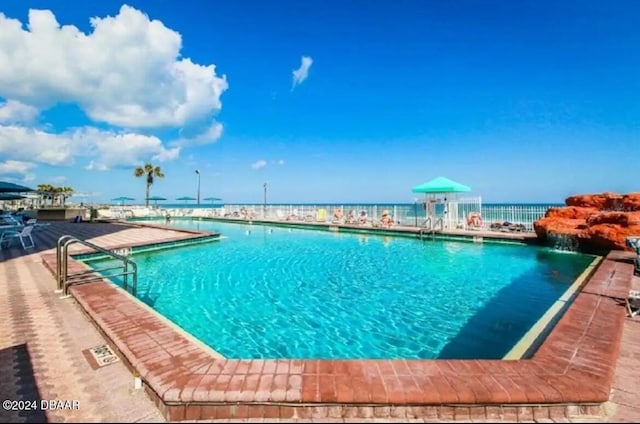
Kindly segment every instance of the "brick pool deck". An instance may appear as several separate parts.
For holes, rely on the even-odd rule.
[[[620,301],[637,282],[627,255],[615,251],[605,259],[532,359],[511,361],[399,361],[226,360],[217,356],[120,289],[102,280],[70,288],[74,299],[61,300],[53,292],[55,281],[47,271],[55,268],[54,243],[61,234],[71,234],[109,248],[196,237],[198,233],[116,224],[55,224],[34,233],[37,246],[35,252],[14,247],[0,251],[0,288],[8,295],[0,297],[0,394],[4,399],[29,399],[29,393],[42,399],[80,399],[81,409],[72,411],[42,411],[29,414],[0,411],[0,421],[83,421],[140,421],[218,419],[357,421],[365,419],[448,421],[615,421],[638,422],[640,413],[640,320],[627,318]],[[93,370],[80,351],[106,341],[117,350],[122,361]],[[133,390],[132,368],[142,375],[150,402],[140,390]],[[73,270],[83,265],[73,262]]]

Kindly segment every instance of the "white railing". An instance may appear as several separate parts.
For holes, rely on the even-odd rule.
[[[508,223],[524,225],[529,230],[533,230],[533,222],[543,217],[548,209],[552,207],[556,207],[559,205],[493,205],[489,204],[482,207],[482,217],[485,226],[493,224],[509,222]]]
[[[469,214],[479,212],[482,219],[482,228],[487,229],[494,227],[516,225],[522,226],[526,231],[533,231],[533,222],[542,217],[550,207],[555,207],[559,205],[525,204],[518,205],[498,204],[482,204],[480,198],[458,199],[446,204],[438,204],[433,207],[431,220],[427,219],[428,213],[422,202],[413,204],[269,204],[226,204],[222,207],[210,208],[203,207],[159,208],[150,208],[131,206],[110,208],[113,217],[122,218],[151,216],[160,217],[233,217],[243,219],[265,219],[283,221],[298,221],[318,223],[344,222],[351,213],[356,223],[364,213],[368,222],[380,222],[384,211],[392,216],[396,225],[424,227],[441,219],[444,229],[468,229]]]

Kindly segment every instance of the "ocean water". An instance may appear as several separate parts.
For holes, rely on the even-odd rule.
[[[171,224],[187,228],[222,232],[224,238],[218,242],[154,252],[135,254],[134,259],[139,266],[138,297],[163,315],[225,356],[232,358],[422,358],[502,358],[560,296],[593,259],[589,255],[560,253],[544,248],[517,245],[418,240],[405,238],[329,232],[268,226],[204,221],[177,220]],[[103,268],[110,260],[89,261],[92,267]]]
[[[405,208],[414,208],[414,203],[269,203],[268,206],[289,206],[300,207],[305,206],[330,207],[337,205],[341,205],[345,207],[355,207],[362,206],[369,207],[374,206],[391,208],[394,206]],[[482,208],[494,209],[495,208],[536,208],[557,207],[566,206],[561,203],[482,203]],[[225,207],[225,203],[211,203],[201,202],[200,206],[193,202],[171,203],[158,202],[157,206],[160,208],[171,209],[175,208],[204,209],[212,209]],[[251,206],[259,208],[265,206],[261,203],[233,203],[234,206]],[[421,209],[421,202],[417,202],[417,209]],[[112,203],[115,206],[123,206],[120,204]],[[154,202],[150,202],[150,205],[156,206]],[[127,206],[132,204],[124,204]],[[139,204],[134,205],[141,206]]]

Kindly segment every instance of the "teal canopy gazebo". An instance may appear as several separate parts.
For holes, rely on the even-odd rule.
[[[436,194],[444,194],[466,192],[471,191],[471,188],[467,186],[444,177],[438,177],[420,185],[414,187],[412,191],[415,193]]]
[[[442,220],[442,226],[448,228],[457,228],[459,219],[458,200],[458,194],[471,191],[470,187],[444,177],[438,177],[412,188],[413,193],[425,193],[425,212],[427,216],[426,221],[430,221],[435,228],[436,223]],[[437,205],[443,205],[442,212],[442,216],[438,216]]]

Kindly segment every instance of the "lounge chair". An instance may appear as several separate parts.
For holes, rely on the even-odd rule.
[[[319,222],[326,222],[326,209],[322,208],[318,210],[316,216],[316,221]]]
[[[347,215],[345,219],[345,223],[348,224],[357,224],[358,222],[358,218],[357,218],[355,210],[350,210]]]
[[[629,317],[633,317],[640,313],[640,291],[634,290],[630,290],[629,294],[627,297],[625,302],[627,311]]]
[[[470,212],[467,217],[466,225],[468,230],[481,230],[483,227],[483,222],[481,214],[478,212]]]
[[[49,223],[39,223],[38,224],[37,219],[33,218],[32,219],[28,219],[26,223],[25,222],[25,226],[33,226],[34,228],[34,230],[40,229],[46,227],[50,225]]]
[[[15,226],[20,226],[24,225],[24,223],[22,219],[18,219],[15,215],[5,214],[4,214],[0,216],[0,225]]]
[[[393,216],[391,216],[387,210],[384,210],[381,218],[379,222],[379,226],[384,227],[390,228],[394,225],[394,221]]]
[[[336,224],[342,224],[343,222],[343,213],[341,209],[335,208],[337,209],[334,209],[333,215],[331,223]]]
[[[289,221],[298,221],[302,220],[301,216],[300,216],[297,208],[295,209],[293,209],[292,213],[286,217],[286,220]]]
[[[11,230],[3,232],[0,236],[0,247],[6,243],[7,247],[12,240],[19,239],[23,249],[30,249],[35,247],[35,244],[32,238],[31,233],[35,227],[31,226],[24,226],[21,230],[17,231],[11,231]],[[31,243],[25,244],[25,238]]]
[[[365,212],[364,210],[360,212],[360,215],[357,222],[360,225],[364,225],[368,223],[368,217],[366,211]]]

